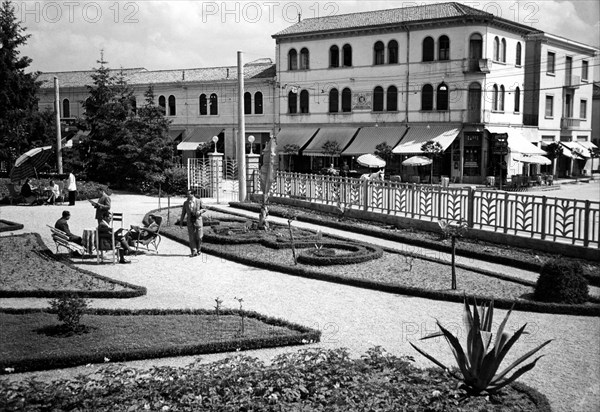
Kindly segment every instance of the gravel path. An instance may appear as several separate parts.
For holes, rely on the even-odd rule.
[[[80,266],[100,274],[147,287],[148,295],[133,299],[92,300],[92,306],[106,308],[213,308],[215,298],[220,297],[225,307],[236,307],[235,297],[244,297],[244,308],[320,329],[324,333],[318,346],[326,348],[347,347],[356,357],[377,344],[397,355],[413,355],[418,366],[432,366],[427,360],[416,353],[409,343],[436,329],[435,319],[461,334],[462,306],[458,304],[385,293],[297,277],[250,267],[207,255],[193,259],[187,257],[189,249],[164,237],[158,255],[149,254],[133,257],[131,266],[75,262]],[[530,334],[523,337],[513,348],[505,364],[547,339],[555,340],[541,352],[545,355],[534,369],[520,379],[548,396],[555,411],[600,411],[600,318],[514,312],[508,325],[513,330],[527,322]],[[93,210],[87,202],[78,202],[77,206],[0,207],[0,218],[24,223],[25,229],[15,233],[38,232],[50,248],[54,247],[46,224],[53,224],[63,209],[70,209],[72,216],[70,223],[72,231],[79,232],[94,225]],[[140,222],[145,212],[158,206],[157,199],[143,196],[114,194],[112,210],[124,212],[126,227]],[[66,378],[82,373],[92,373],[96,366],[12,375],[10,379],[20,380],[34,375],[42,379]],[[448,364],[453,364],[452,355],[443,339],[434,339],[418,343],[421,347]],[[182,366],[192,362],[192,356],[132,362],[132,366],[144,367],[165,365]],[[0,307],[47,307],[47,299],[16,299],[0,299]],[[294,347],[252,351],[246,354],[267,360],[279,353],[298,350]],[[206,362],[222,358],[229,354],[202,356]],[[347,237],[368,241],[355,234],[345,233]],[[496,320],[500,321],[506,311],[498,310]],[[184,199],[178,198],[172,204],[181,204]],[[489,270],[507,270],[501,267]],[[384,245],[384,241],[372,241]]]

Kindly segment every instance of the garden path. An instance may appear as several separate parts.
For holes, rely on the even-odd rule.
[[[99,274],[146,287],[147,295],[132,299],[92,299],[92,306],[102,308],[213,308],[215,298],[220,297],[225,307],[238,307],[234,297],[242,297],[246,309],[320,329],[323,333],[321,342],[315,345],[324,348],[347,347],[353,356],[359,356],[375,345],[380,345],[393,354],[413,356],[418,366],[433,366],[426,359],[416,353],[409,343],[436,329],[436,319],[460,335],[463,306],[459,304],[392,294],[297,277],[243,265],[207,255],[192,259],[188,257],[188,248],[164,237],[158,255],[149,254],[133,257],[130,265],[98,264],[76,261],[76,265]],[[585,411],[598,410],[600,397],[600,318],[514,312],[508,325],[514,330],[527,322],[530,334],[522,337],[509,354],[506,364],[547,339],[556,339],[542,351],[545,355],[534,369],[520,379],[548,396],[555,411]],[[63,209],[71,210],[71,230],[77,232],[94,225],[93,208],[86,202],[79,202],[74,206],[6,206],[0,207],[0,219],[22,222],[26,228],[15,233],[38,232],[50,249],[54,247],[46,224],[53,225]],[[114,194],[112,198],[114,211],[124,212],[125,226],[139,223],[146,212],[159,206],[156,198],[136,195]],[[93,373],[99,366],[91,366],[13,375],[9,379],[18,380],[33,376],[49,380]],[[445,341],[440,338],[417,343],[421,347],[447,364],[453,364],[452,356]],[[193,361],[193,356],[130,362],[135,367],[167,366],[184,366]],[[48,306],[46,298],[0,299],[0,307],[28,308]],[[277,354],[298,350],[297,346],[245,352],[267,361]],[[213,361],[233,354],[202,355],[203,362]],[[344,233],[348,238],[359,239],[356,233]],[[498,309],[497,322],[507,312]],[[183,198],[176,198],[171,204],[182,204]],[[282,258],[291,258],[283,252]]]

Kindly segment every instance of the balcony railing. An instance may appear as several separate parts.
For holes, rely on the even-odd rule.
[[[576,130],[580,128],[580,124],[581,120],[580,119],[563,117],[561,119],[561,129],[564,130]]]
[[[464,59],[463,72],[466,73],[490,73],[491,63],[491,59]]]

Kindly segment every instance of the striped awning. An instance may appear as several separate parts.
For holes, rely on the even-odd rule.
[[[439,143],[444,151],[449,147],[456,138],[460,132],[460,128],[447,125],[417,125],[415,126],[409,126],[407,133],[393,150],[393,154],[418,154],[423,153],[421,146],[425,143],[432,140]]]
[[[546,155],[547,153],[530,142],[529,137],[532,136],[532,131],[527,128],[497,127],[492,126],[485,129],[492,133],[504,133],[508,135],[507,142],[511,153],[519,153],[525,155]]]
[[[574,158],[578,159],[585,158],[590,158],[589,150],[577,142],[560,142],[563,147],[563,155],[570,158]]]
[[[318,133],[316,135],[302,152],[303,155],[312,156],[331,156],[331,154],[323,153],[323,145],[329,141],[337,143],[341,154],[357,133],[358,128],[354,127],[324,127],[319,129]]]
[[[172,142],[182,138],[182,136],[185,131],[185,129],[181,128],[174,128],[168,130],[168,135]]]
[[[355,156],[365,154],[374,153],[376,146],[384,142],[394,148],[407,131],[407,126],[389,127],[381,127],[364,127],[360,129],[356,137],[352,142],[342,153],[342,155],[350,155]]]
[[[290,127],[282,128],[276,136],[277,146],[277,153],[298,154],[298,151],[293,152],[288,150],[291,145],[297,145],[299,150],[306,145],[309,140],[318,132],[318,128],[314,128],[306,127],[308,128],[298,127],[294,128]]]
[[[183,141],[177,145],[177,150],[186,151],[195,151],[201,143],[205,143],[211,141],[212,137],[220,134],[224,129],[221,127],[200,127],[194,129],[190,135]]]

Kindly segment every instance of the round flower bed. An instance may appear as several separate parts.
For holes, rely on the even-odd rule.
[[[298,262],[311,265],[317,265],[322,266],[360,263],[380,258],[383,254],[382,249],[372,245],[363,245],[337,242],[335,243],[324,243],[322,247],[308,248],[301,251],[298,257]]]

